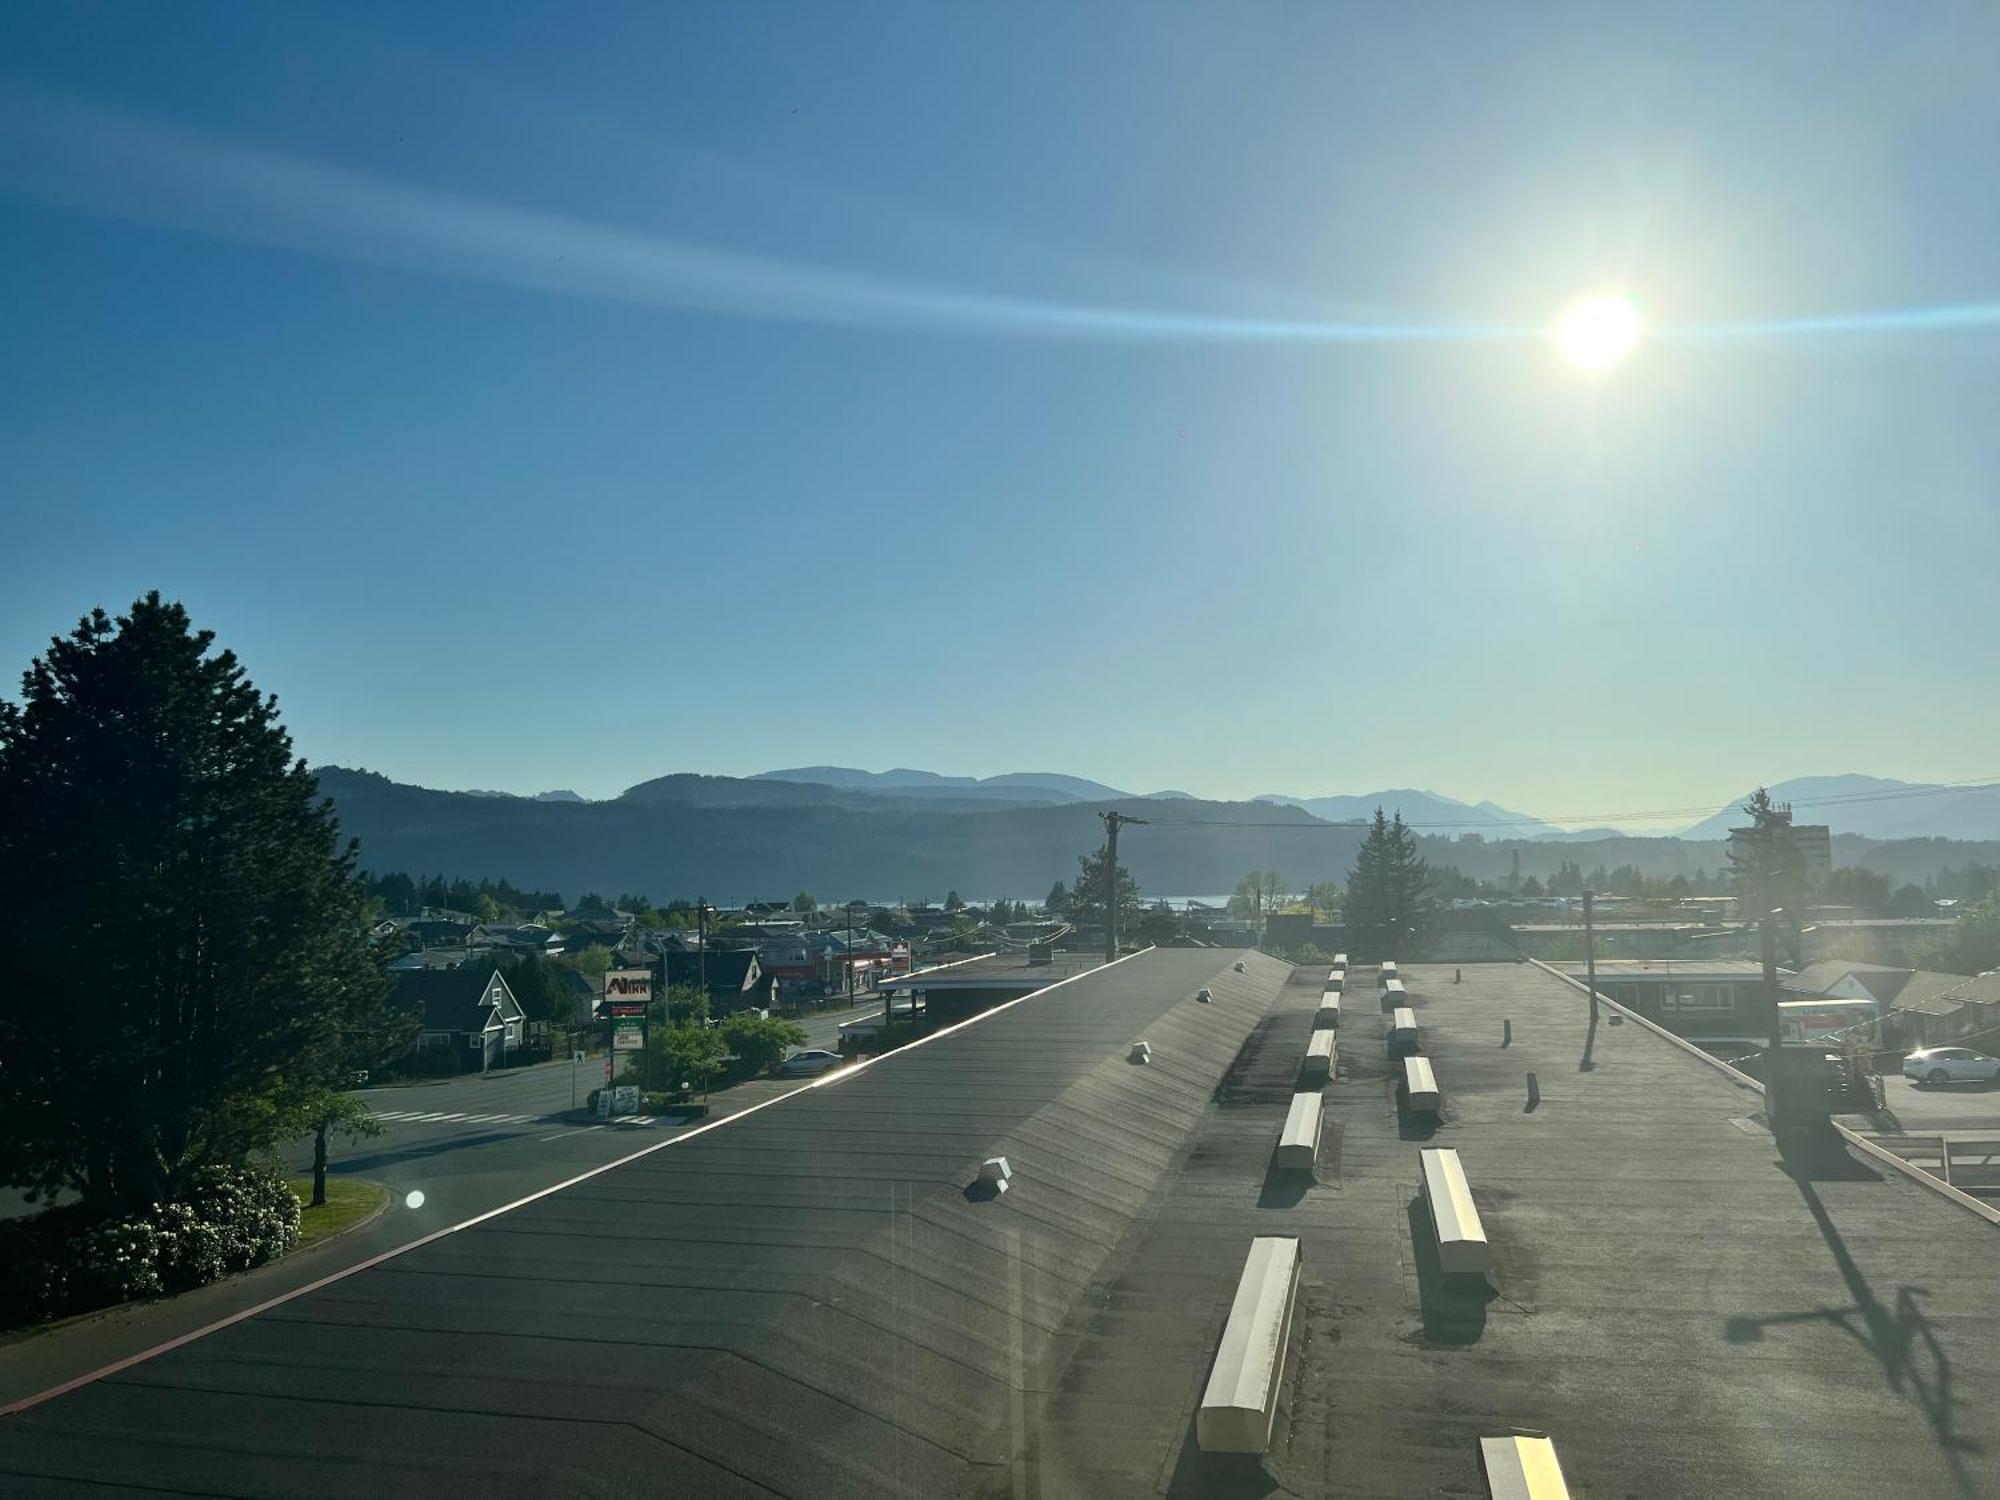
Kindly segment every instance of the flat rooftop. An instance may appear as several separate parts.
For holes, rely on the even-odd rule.
[[[1844,1151],[1788,1163],[1759,1121],[1762,1096],[1634,1021],[1589,1028],[1584,996],[1530,964],[1403,967],[1444,1103],[1437,1123],[1402,1118],[1363,968],[1355,968],[1315,1181],[1286,1181],[1268,1170],[1317,1009],[1323,966],[1290,971],[1263,955],[1176,949],[1127,960],[652,1153],[0,1422],[0,1490],[80,1495],[91,1485],[233,1494],[1147,1495],[1472,1496],[1480,1493],[1475,1439],[1521,1428],[1549,1433],[1578,1497],[1968,1497],[2000,1493],[2000,1229],[1893,1170]],[[1205,1458],[1192,1443],[1193,1415],[1252,1236],[1298,1235],[1304,1269],[1274,1447],[1262,1460]],[[1491,1285],[1440,1277],[1418,1207],[1419,1148],[1456,1146],[1494,1251]],[[1015,1167],[1009,1192],[984,1201],[968,1188],[979,1159],[995,1153]],[[1152,1063],[1125,1060],[1144,1037]]]
[[[1026,994],[1103,966],[1102,952],[1079,949],[1056,950],[1050,963],[1031,964],[1025,951],[997,953],[883,981],[883,988],[922,988],[930,992],[960,989],[1014,989]],[[1208,952],[1217,957],[1216,950],[1187,950]]]
[[[0,1493],[80,1493],[90,1486],[204,1494],[561,1496],[583,1494],[938,1496],[1002,1488],[1022,1438],[1017,1412],[1069,1362],[1055,1336],[1191,1144],[1216,1085],[1289,976],[1289,966],[1255,953],[1157,949],[827,1079],[0,1421]],[[1008,1193],[988,1201],[969,1190],[982,1160],[998,1154],[1015,1167]],[[1143,1036],[1155,1049],[1149,1067],[1127,1062],[1129,1042]]]
[[[1745,979],[1762,979],[1762,964],[1754,960],[1696,958],[1678,959],[1656,958],[1599,958],[1594,965],[1598,978],[1631,980],[1648,977],[1707,977]],[[1585,976],[1588,967],[1584,962],[1566,961],[1550,966],[1580,978]],[[1780,968],[1781,977],[1790,974],[1790,969]]]
[[[1398,1117],[1394,1074],[1367,1006],[1343,1021],[1316,1183],[1290,1187],[1266,1172],[1318,1000],[1316,983],[1292,984],[1232,1068],[1189,1158],[1089,1315],[1072,1321],[1078,1354],[1042,1413],[1043,1473],[1062,1473],[1072,1494],[1478,1496],[1476,1438],[1526,1428],[1553,1436],[1573,1495],[1609,1497],[1959,1497],[2000,1493],[2000,1229],[1890,1169],[1847,1155],[1789,1167],[1758,1120],[1762,1097],[1634,1021],[1589,1030],[1585,996],[1530,965],[1402,967],[1445,1104],[1437,1125]],[[1298,1234],[1305,1264],[1287,1385],[1271,1453],[1257,1467],[1201,1456],[1186,1429],[1250,1236]],[[1457,1147],[1495,1255],[1491,1287],[1446,1285],[1420,1223],[1418,1150],[1425,1145]],[[1530,1109],[1524,1079],[1537,1074],[1541,1103]]]

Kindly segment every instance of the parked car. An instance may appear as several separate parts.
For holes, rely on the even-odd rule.
[[[1919,1049],[1907,1054],[1903,1061],[1902,1070],[1904,1076],[1919,1084],[1936,1085],[1958,1082],[2000,1083],[2000,1059],[1963,1047],[1942,1046]]]
[[[813,1077],[841,1066],[844,1060],[839,1053],[822,1049],[809,1049],[793,1053],[773,1066],[774,1076],[790,1078]]]

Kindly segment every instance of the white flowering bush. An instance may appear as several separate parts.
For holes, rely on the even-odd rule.
[[[107,1304],[187,1290],[281,1256],[298,1243],[300,1203],[280,1176],[259,1167],[205,1169],[197,1174],[184,1197],[120,1220],[83,1225],[75,1208],[56,1210],[30,1220],[5,1222],[0,1247],[0,1324],[28,1321]]]

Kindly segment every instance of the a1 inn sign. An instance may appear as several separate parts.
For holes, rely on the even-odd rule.
[[[648,969],[608,970],[605,976],[604,1013],[612,1017],[628,1016],[643,1017],[651,997],[652,971]]]

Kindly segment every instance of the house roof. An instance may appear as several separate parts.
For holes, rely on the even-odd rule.
[[[1968,976],[1934,971],[1916,970],[1892,1002],[1892,1009],[1922,1012],[1933,1015],[1947,1015],[1960,1008],[1966,998],[1965,988],[1977,982]]]
[[[1811,995],[1824,995],[1843,979],[1851,975],[1879,1002],[1886,1005],[1893,1001],[1915,971],[1907,968],[1859,963],[1842,959],[1828,959],[1811,963],[1795,974],[1782,978],[1779,987],[1788,992]]]
[[[488,988],[497,971],[491,964],[476,964],[453,969],[407,972],[398,975],[395,1000],[421,1013],[423,1030],[439,1032],[482,1032],[490,1025],[494,1008],[485,1001]]]
[[[1968,978],[1955,976],[1958,980],[1948,993],[1952,1000],[1963,1003],[1967,1002],[1988,1005],[2000,1004],[2000,970]]]
[[[664,955],[668,984],[694,984],[704,975],[710,992],[747,991],[755,987],[761,974],[758,952],[753,949],[727,950],[710,948],[707,953],[705,967],[698,952],[670,952]]]

